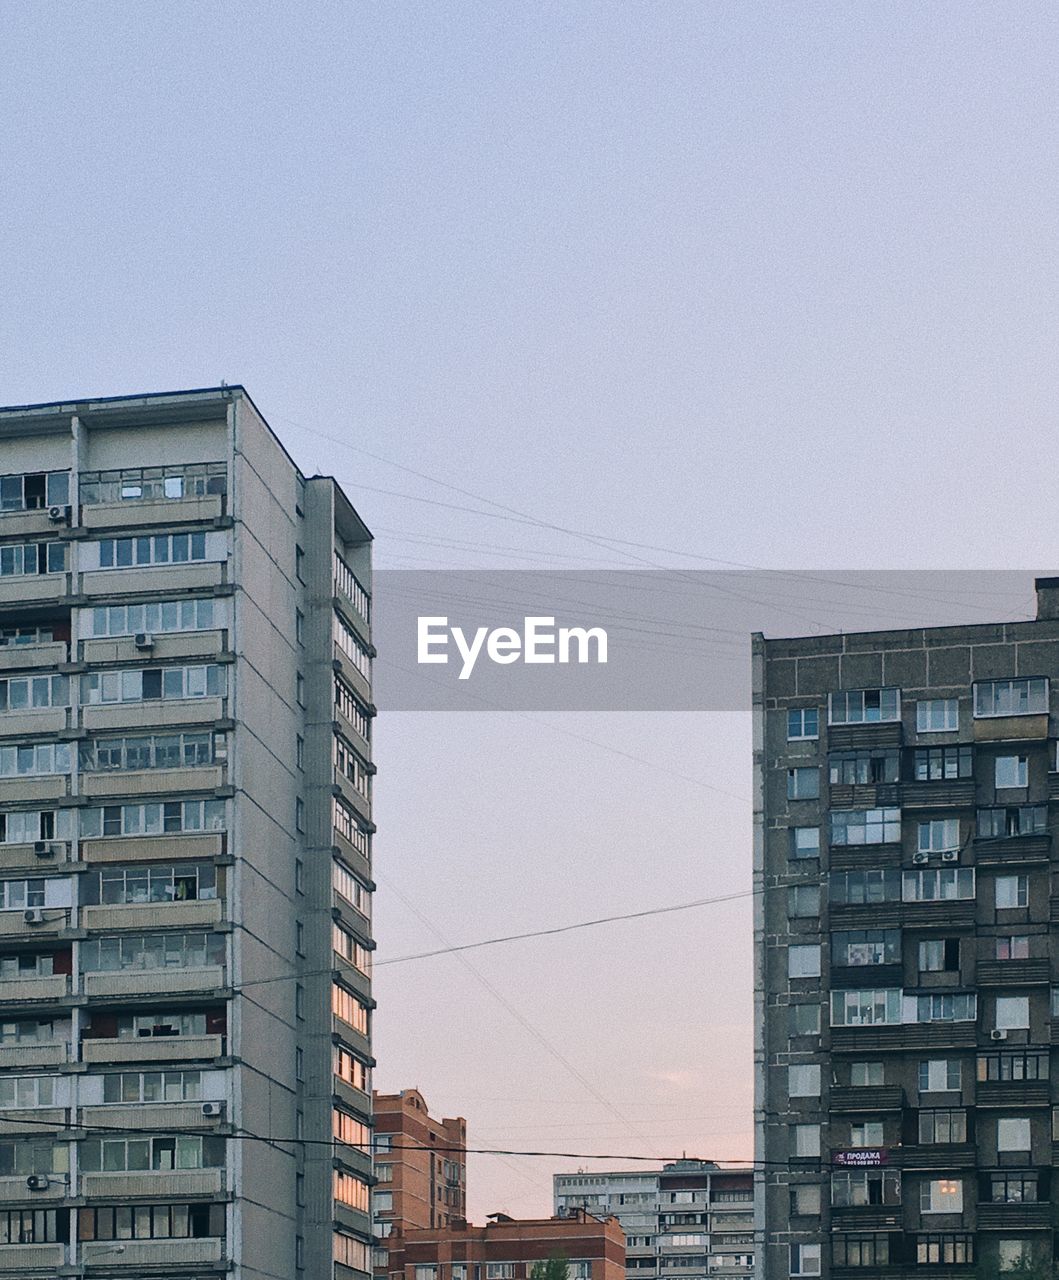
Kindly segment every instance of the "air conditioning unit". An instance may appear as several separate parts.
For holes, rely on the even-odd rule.
[[[42,910],[38,908],[30,908],[23,911],[23,919],[26,924],[35,925],[44,923],[44,915]]]
[[[37,858],[52,858],[55,854],[55,846],[47,841],[41,841],[39,840],[34,842],[34,853]]]
[[[26,1178],[25,1183],[28,1190],[33,1191],[43,1191],[49,1189],[50,1181],[47,1175],[39,1174],[31,1174]]]
[[[912,855],[912,860],[913,864],[918,865],[928,864],[929,860],[929,854],[925,852],[917,852]]]
[[[941,856],[942,862],[949,863],[956,863],[959,859],[959,850],[949,850],[943,852]]]
[[[69,523],[71,518],[71,506],[54,505],[48,508],[48,520],[56,524],[65,523]]]
[[[202,1102],[201,1111],[203,1117],[216,1118],[222,1116],[225,1110],[225,1103],[216,1101]]]
[[[1004,1029],[993,1029],[990,1033],[991,1039],[994,1041],[1005,1041],[1008,1037],[1008,1030]]]
[[[134,640],[136,648],[142,650],[151,650],[154,646],[154,639],[152,635],[148,633],[136,633]]]

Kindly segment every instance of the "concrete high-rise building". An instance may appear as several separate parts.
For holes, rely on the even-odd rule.
[[[353,1280],[370,1272],[371,985],[371,534],[332,478],[302,476],[240,386],[0,409],[0,1218],[0,1275],[195,1280],[227,1273],[238,1280]]]
[[[375,1175],[378,1183],[373,1193],[374,1232],[380,1243],[375,1269],[381,1277],[388,1273],[387,1247],[390,1234],[415,1229],[444,1228],[454,1221],[466,1219],[466,1121],[461,1117],[434,1120],[420,1091],[411,1088],[396,1094],[375,1093],[373,1103],[375,1122]]]
[[[609,1171],[553,1175],[554,1209],[557,1216],[580,1210],[617,1217],[625,1233],[627,1280],[704,1280],[708,1277],[745,1277],[751,1274],[753,1258],[753,1174],[724,1169],[711,1161],[683,1160],[664,1165],[661,1170]]]
[[[1059,1136],[1059,1087],[1051,1052],[1059,1034],[1059,966],[1054,937],[1059,911],[1059,871],[1052,842],[1059,813],[1059,579],[1040,579],[1036,621],[755,641],[756,1120],[762,1280],[810,1276],[974,1277],[1016,1270],[1051,1275],[1059,1219],[1052,1195]]]

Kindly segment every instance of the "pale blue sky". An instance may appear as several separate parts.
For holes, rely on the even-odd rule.
[[[1053,543],[1056,363],[1059,14],[1046,3],[353,3],[4,3],[0,87],[0,403],[242,381],[306,470],[335,471],[379,535],[379,563],[394,566],[679,562],[665,552],[613,552],[560,533],[377,492],[480,505],[355,451],[367,450],[555,524],[743,563],[786,566],[1009,567],[1045,562]],[[744,911],[733,907],[711,932],[704,916],[477,958],[483,972],[635,1126],[618,1122],[454,961],[378,972],[380,1084],[420,1084],[432,1105],[469,1116],[472,1139],[638,1151],[647,1119],[657,1149],[748,1153],[748,974]],[[653,766],[636,767],[548,728],[470,714],[454,719],[402,716],[379,728],[379,874],[454,938],[675,899],[746,881],[749,812],[664,772],[689,773],[739,794],[749,787],[746,728],[692,717],[577,718],[579,733],[632,743]],[[472,1210],[547,1208],[545,1168],[476,1162]],[[381,893],[377,920],[384,953],[421,949],[424,928],[393,893]]]

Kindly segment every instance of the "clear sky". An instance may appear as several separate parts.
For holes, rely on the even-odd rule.
[[[710,564],[701,557],[783,567],[1017,567],[1048,562],[1055,506],[1059,13],[1048,3],[682,3],[260,3],[4,2],[0,4],[0,403],[243,382],[305,469],[337,473],[378,535],[378,563],[390,567]],[[378,927],[381,960],[456,940],[738,889],[748,879],[750,738],[744,717],[434,717],[406,713],[378,726]],[[475,955],[481,979],[452,958],[378,969],[378,1084],[420,1086],[433,1108],[467,1115],[472,1142],[628,1154],[749,1154],[749,912],[744,903]],[[543,1212],[554,1162],[488,1159],[472,1165],[471,1211]],[[436,480],[534,515],[540,526],[473,513],[486,507]],[[633,762],[581,739],[623,745]]]

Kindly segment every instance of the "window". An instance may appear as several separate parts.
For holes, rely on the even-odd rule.
[[[336,1017],[347,1023],[362,1034],[367,1035],[368,1031],[368,1012],[367,1008],[358,997],[337,983],[332,983],[332,1011]]]
[[[143,934],[124,934],[106,937],[93,937],[81,943],[81,967],[87,972],[108,972],[141,970],[202,968],[208,966],[223,967],[225,960],[225,934],[196,931]]]
[[[7,544],[0,547],[0,576],[34,576],[66,572],[66,544],[61,542],[42,542],[27,544]]]
[[[82,889],[79,901],[84,904],[141,904],[215,900],[217,896],[216,870],[213,863],[188,863],[184,864],[155,864],[140,866],[116,865],[88,873],[81,880]]]
[[[975,718],[1048,713],[1048,679],[1035,678],[1031,679],[1013,679],[976,682],[974,686],[974,714]]]
[[[296,642],[300,645],[304,645],[304,634],[305,614],[299,609],[295,609],[295,632]]]
[[[34,843],[38,840],[50,841],[55,839],[68,840],[73,836],[75,813],[69,809],[53,810],[23,810],[0,813],[0,843],[7,844]]]
[[[16,626],[0,627],[0,647],[11,647],[27,645],[35,645],[51,643],[57,640],[68,640],[68,634],[59,635],[60,628],[45,624],[41,625]]]
[[[304,770],[305,764],[305,738],[301,735],[296,735],[296,746],[295,757],[296,767],[300,770]]]
[[[1012,1052],[999,1052],[979,1055],[977,1063],[977,1077],[979,1081],[998,1081],[1049,1080],[1049,1055],[1047,1051],[1025,1050]]]
[[[821,972],[821,950],[819,945],[796,945],[788,948],[788,977],[795,978],[819,977]]]
[[[852,1087],[866,1087],[883,1086],[885,1082],[884,1065],[882,1061],[870,1062],[861,1061],[851,1064],[850,1077],[850,1083]]]
[[[226,758],[226,737],[225,733],[185,732],[147,734],[123,737],[90,739],[80,745],[78,756],[80,769],[86,772],[101,772],[123,770],[133,771],[197,767],[210,765]]]
[[[919,1111],[919,1143],[924,1144],[962,1144],[967,1142],[966,1112],[961,1109],[931,1109]]]
[[[196,1070],[173,1070],[175,1071],[132,1072],[108,1074],[103,1077],[105,1103],[149,1103],[198,1101],[202,1098],[201,1073]]]
[[[790,1024],[790,1036],[818,1035],[820,1031],[820,1004],[797,1003],[789,1006]]]
[[[799,885],[788,888],[788,917],[793,918],[815,918],[819,916],[820,910],[820,889],[818,885]]]
[[[1012,788],[1025,788],[1028,784],[1028,758],[1024,756],[998,756],[995,760],[995,785],[997,789]]]
[[[871,1168],[862,1170],[834,1170],[831,1177],[831,1204],[838,1207],[890,1204],[901,1204],[901,1183],[899,1171],[880,1168]]]
[[[921,1023],[954,1022],[973,1021],[977,1015],[977,999],[975,993],[935,993],[910,997],[914,1012],[914,1017],[907,1017],[905,1021]]]
[[[1047,805],[1022,805],[978,810],[978,836],[984,839],[988,838],[1001,839],[1042,833],[1047,830]]]
[[[224,462],[216,462],[145,468],[130,468],[119,470],[81,472],[78,497],[84,505],[125,501],[170,501],[204,497],[227,492],[227,468]]]
[[[995,1025],[997,1029],[1020,1030],[1028,1030],[1030,1025],[1029,1014],[1029,996],[997,996],[995,1003]]]
[[[1003,1152],[1029,1152],[1031,1148],[1031,1127],[1029,1118],[1019,1118],[1003,1117],[997,1120],[997,1150]]]
[[[916,1263],[923,1266],[938,1265],[966,1265],[974,1262],[974,1236],[966,1233],[925,1233],[916,1235]]]
[[[1030,954],[1028,936],[1012,935],[1010,936],[1000,936],[995,939],[995,958],[1000,961],[1028,959]]]
[[[850,1147],[855,1148],[877,1147],[883,1145],[883,1125],[881,1121],[864,1121],[851,1124],[850,1131]]]
[[[900,989],[831,991],[831,1026],[843,1026],[895,1025],[902,1023],[902,993]]]
[[[795,1276],[819,1276],[821,1272],[821,1244],[790,1244],[790,1275]]]
[[[338,774],[350,782],[355,790],[367,799],[370,799],[370,768],[348,741],[336,733],[333,739],[333,763]]]
[[[71,751],[69,743],[40,743],[31,745],[0,746],[0,777],[7,778],[68,774],[71,768]]]
[[[787,799],[814,799],[819,797],[819,769],[815,767],[796,767],[787,770]]]
[[[1029,883],[1027,875],[1006,875],[996,877],[995,884],[995,908],[1001,909],[1025,908],[1028,904]]]
[[[946,939],[933,939],[922,941],[918,944],[918,967],[921,972],[959,972],[959,938],[948,938]]]
[[[961,1180],[952,1178],[926,1180],[920,1187],[920,1211],[925,1214],[944,1213],[957,1214],[963,1212],[963,1184]]]
[[[332,1108],[332,1133],[336,1142],[355,1147],[364,1152],[371,1152],[371,1131],[370,1127],[350,1114],[338,1108]]]
[[[371,719],[367,710],[345,682],[336,676],[334,684],[334,697],[336,710],[347,719],[363,740],[370,741],[370,727]]]
[[[861,845],[899,842],[901,838],[901,811],[895,807],[865,810],[831,811],[831,840],[833,845]]]
[[[943,868],[902,872],[902,900],[906,902],[918,902],[972,900],[975,895],[975,871],[971,868]]]
[[[351,933],[336,922],[332,926],[333,950],[342,958],[346,960],[366,976],[370,975],[371,966],[370,953]]]
[[[121,1137],[88,1139],[80,1146],[80,1166],[85,1172],[136,1171],[165,1171],[224,1167],[224,1137],[210,1136],[143,1137],[129,1138]]]
[[[0,955],[0,980],[6,981],[55,976],[55,956],[51,953],[38,954],[21,953],[14,955]]]
[[[22,1139],[0,1141],[0,1176],[20,1176],[35,1173],[68,1173],[68,1144],[64,1142],[54,1142],[50,1139],[40,1140]]]
[[[0,1044],[7,1045],[45,1043],[53,1044],[62,1041],[70,1041],[70,1023],[56,1023],[49,1019],[0,1020]]]
[[[791,851],[790,855],[792,859],[801,859],[818,858],[820,851],[820,831],[818,827],[793,827],[791,831]]]
[[[207,537],[205,532],[188,533],[101,539],[97,544],[100,569],[117,569],[164,564],[177,564],[207,560]]]
[[[344,620],[336,613],[333,617],[333,640],[339,649],[349,660],[366,681],[371,682],[371,657],[367,649]]]
[[[70,1239],[70,1211],[66,1209],[37,1210],[33,1209],[0,1210],[0,1245],[15,1245],[68,1243]]]
[[[333,1173],[333,1198],[339,1203],[366,1213],[370,1211],[371,1196],[368,1185],[362,1178],[340,1169],[335,1169]]]
[[[370,915],[370,893],[347,867],[338,860],[334,860],[332,866],[332,881],[334,890],[366,918]]]
[[[931,732],[954,731],[958,729],[958,699],[936,699],[917,701],[916,729],[919,733]]]
[[[789,741],[804,740],[816,740],[819,735],[819,722],[818,709],[814,707],[803,709],[790,709],[787,713],[787,737]]]
[[[46,881],[42,878],[0,881],[0,910],[20,910],[36,907],[44,907],[46,902]]]
[[[791,1216],[819,1216],[821,1212],[821,1188],[814,1184],[799,1184],[791,1187]]]
[[[1028,1173],[1012,1172],[990,1174],[987,1186],[988,1199],[993,1203],[1037,1203],[1039,1185],[1037,1172],[1033,1171]]]
[[[485,1269],[487,1280],[512,1280],[515,1273],[515,1267],[513,1263],[487,1263]]]
[[[900,963],[901,935],[899,929],[839,931],[832,934],[832,963],[840,967],[855,967]]]
[[[63,675],[39,675],[11,678],[0,680],[0,710],[17,712],[32,709],[56,707],[67,707],[69,703],[69,679]]]
[[[54,1076],[2,1076],[0,1080],[0,1109],[9,1110],[54,1106]]]
[[[88,704],[131,703],[159,700],[183,700],[207,697],[223,697],[226,692],[226,668],[218,664],[191,665],[88,673],[81,678],[81,702]]]
[[[305,804],[303,798],[297,797],[295,804],[295,830],[300,833],[305,833],[305,823],[306,817]]]
[[[895,749],[866,750],[835,752],[829,754],[829,774],[831,785],[873,785],[898,781],[900,770],[900,753]]]
[[[901,901],[901,872],[896,869],[872,869],[843,872],[832,872],[829,878],[829,901],[835,906],[871,905],[884,902]]]
[[[918,748],[914,754],[914,780],[919,782],[968,779],[973,777],[973,748],[969,746],[953,746]]]
[[[959,1091],[962,1087],[961,1083],[962,1071],[959,1059],[922,1060],[919,1065],[918,1085],[920,1092],[936,1092]]]
[[[304,708],[306,704],[305,697],[305,679],[303,673],[299,672],[296,675],[296,702],[298,706]]]
[[[1000,1238],[998,1242],[998,1267],[1001,1272],[1017,1271],[1024,1268],[1032,1263],[1032,1249],[1029,1241],[1024,1239],[1010,1239]]]
[[[955,818],[946,818],[918,822],[918,851],[923,852],[941,852],[958,850],[960,846],[959,820]]]
[[[793,1156],[801,1158],[819,1158],[821,1153],[821,1126],[817,1124],[797,1124],[793,1126]]]
[[[81,809],[80,835],[87,838],[189,833],[207,831],[224,831],[226,824],[226,809],[224,800],[190,800],[140,804],[114,805]]]
[[[829,696],[829,723],[833,725],[893,721],[900,718],[900,691],[895,688],[834,692]]]
[[[82,628],[87,620],[91,625],[85,628],[83,634],[96,637],[136,635],[140,633],[161,634],[218,629],[226,625],[225,605],[223,601],[207,598],[151,603],[115,605],[82,610],[80,615]]]
[[[819,1097],[821,1092],[821,1067],[817,1064],[805,1064],[788,1066],[788,1094],[789,1098],[810,1097]]]
[[[886,1233],[858,1233],[836,1232],[832,1237],[832,1264],[838,1267],[877,1267],[886,1266],[890,1261],[890,1236]]]
[[[52,471],[7,475],[0,477],[0,511],[7,512],[12,511],[37,510],[52,506],[66,506],[69,502],[69,471]]]

